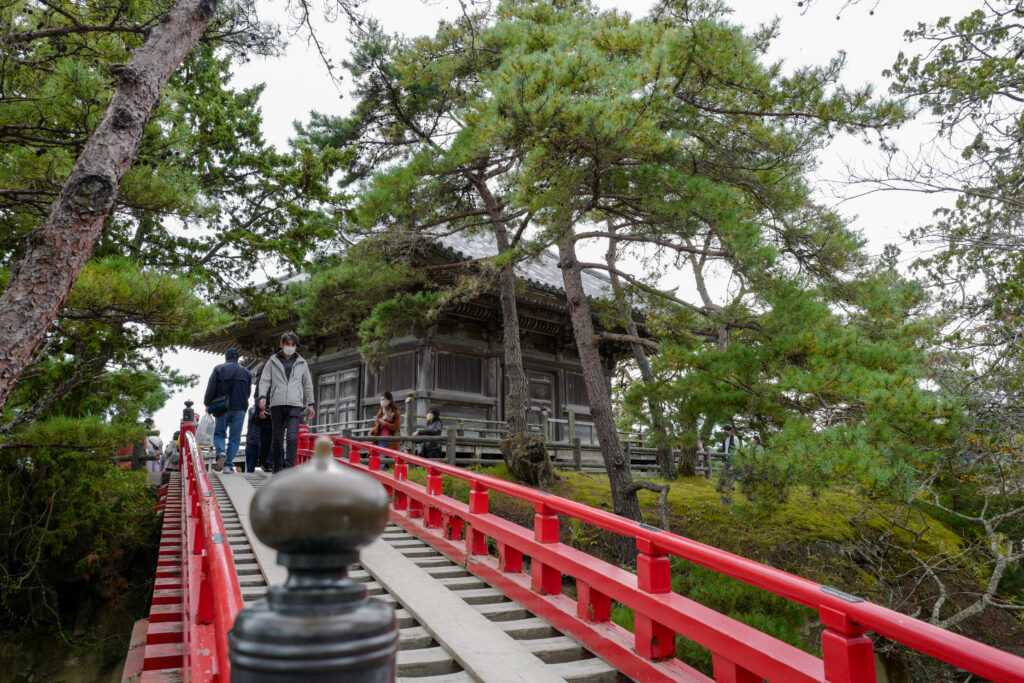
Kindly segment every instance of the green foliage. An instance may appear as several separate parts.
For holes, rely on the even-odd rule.
[[[63,420],[35,426],[21,436],[25,444],[14,447],[8,441],[0,442],[0,516],[7,521],[0,541],[0,628],[6,630],[41,624],[58,624],[72,616],[79,605],[115,598],[126,589],[126,578],[134,565],[150,562],[158,519],[152,509],[153,497],[143,473],[114,468],[109,459],[113,443],[139,427],[113,429],[93,418],[74,421]],[[80,586],[73,601],[67,602],[66,587]]]
[[[938,397],[921,389],[925,358],[919,342],[924,324],[913,314],[921,300],[920,290],[887,272],[859,283],[847,296],[858,303],[845,316],[831,310],[825,293],[779,281],[762,298],[766,312],[752,318],[757,323],[732,335],[727,349],[698,343],[668,316],[657,322],[663,341],[663,352],[653,360],[660,378],[654,387],[636,384],[627,393],[627,404],[635,412],[649,390],[672,398],[674,424],[688,426],[690,443],[697,439],[697,424],[736,422],[741,432],[760,432],[768,436],[766,455],[750,453],[739,461],[749,474],[747,492],[766,502],[788,484],[798,482],[814,486],[840,481],[867,487],[884,487],[912,491],[914,469],[936,459],[955,437],[956,413]]]
[[[447,298],[442,293],[421,291],[397,296],[375,306],[371,314],[360,323],[359,334],[361,341],[360,352],[370,366],[378,369],[383,367],[384,360],[391,350],[391,342],[394,338],[415,328],[429,326],[440,312],[442,302]]]
[[[367,316],[381,302],[424,282],[424,277],[404,262],[390,258],[381,250],[364,243],[348,250],[342,256],[326,259],[312,268],[309,279],[292,286],[290,294],[300,319],[299,334],[327,335],[339,333],[353,335]]]

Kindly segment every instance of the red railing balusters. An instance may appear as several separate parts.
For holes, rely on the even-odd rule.
[[[182,558],[183,608],[182,612],[183,644],[182,680],[186,682],[215,683],[230,683],[227,634],[242,606],[241,590],[218,506],[192,430],[182,422],[182,455],[181,462],[184,500],[183,504],[189,515],[182,525],[182,548],[187,549]]]
[[[668,556],[647,539],[637,539],[637,582],[639,590],[654,594],[666,594],[671,592],[671,566]],[[668,626],[658,621],[650,615],[637,611],[634,616],[635,638],[635,645],[637,653],[646,658],[657,661],[673,657],[675,652],[675,632]]]
[[[486,488],[474,481],[471,485],[471,490],[469,494],[469,512],[476,515],[489,514],[489,495]],[[486,536],[467,522],[466,531],[466,552],[470,555],[487,554]]]
[[[442,525],[444,538],[448,540],[457,540],[461,539],[464,526],[464,520],[460,517],[445,513],[442,517]]]
[[[499,562],[499,567],[501,571],[509,573],[519,573],[523,571],[523,552],[506,543],[502,542],[498,542]]]
[[[435,469],[429,468],[426,483],[426,491],[429,496],[441,496],[443,480],[442,475]],[[438,507],[428,505],[424,519],[424,525],[428,528],[441,528],[442,524],[442,511]]]
[[[716,683],[762,683],[762,677],[740,666],[721,655],[717,653],[712,653],[712,658],[714,674],[714,679]]]
[[[611,601],[609,596],[595,589],[585,582],[577,580],[577,616],[585,621],[597,623],[610,621]]]
[[[553,566],[532,556],[531,564],[532,587],[539,594],[557,594],[561,592],[561,572]],[[534,528],[534,537],[537,542],[545,544],[557,544],[559,540],[559,529],[558,518],[545,504],[539,503],[535,505]]]
[[[375,447],[371,447],[369,458],[369,469],[372,471],[380,471],[381,467],[381,458],[380,451]]]
[[[876,676],[873,643],[870,638],[864,635],[865,629],[852,622],[848,615],[824,606],[820,611],[821,621],[826,628],[822,635],[822,650],[826,680],[830,683],[876,683]],[[1020,673],[1024,679],[1024,668]]]
[[[393,478],[397,481],[403,481],[407,480],[408,466],[402,458],[396,458],[393,471]],[[402,491],[395,489],[393,491],[393,509],[403,511],[408,509],[408,495]]]
[[[869,630],[996,683],[1024,683],[1024,659],[799,577],[607,512],[490,476],[342,437],[333,437],[353,450],[368,449],[378,460],[382,454],[395,459],[395,473],[383,473],[351,456],[349,464],[393,488],[394,503],[390,519],[449,555],[467,569],[572,636],[632,679],[663,683],[682,681],[712,681],[673,657],[676,638],[680,635],[711,650],[717,683],[758,683],[763,680],[799,683],[876,683],[872,642],[864,633]],[[826,628],[822,636],[823,658],[818,658],[671,591],[671,556],[682,558],[817,610]],[[559,514],[636,541],[638,551],[636,575],[559,542]],[[489,513],[489,492],[493,490],[536,507],[533,531]],[[443,475],[470,483],[469,505],[442,494],[437,482]],[[610,621],[612,600],[633,611],[634,634]],[[575,578],[578,592],[575,605],[560,593],[562,573]],[[427,487],[408,481],[408,465],[427,469]],[[493,538],[499,551],[497,561],[470,556],[488,554],[487,538]],[[531,557],[531,577],[521,575],[524,555]],[[465,550],[449,541],[458,539],[464,524]],[[423,523],[413,521],[424,515],[424,506],[430,509]],[[440,513],[441,529],[432,524]]]
[[[208,557],[204,555],[201,561],[201,576],[199,592],[199,598],[196,607],[195,619],[198,624],[214,624],[214,619],[213,602]]]
[[[197,555],[201,555],[205,548],[204,534],[201,515],[197,514],[195,519],[190,522],[193,526],[194,530],[192,550],[192,554]]]

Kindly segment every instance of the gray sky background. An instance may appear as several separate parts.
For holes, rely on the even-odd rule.
[[[903,40],[903,32],[921,22],[931,23],[940,16],[962,16],[981,3],[975,0],[881,0],[870,15],[874,1],[868,0],[842,10],[845,0],[816,0],[805,13],[793,0],[726,0],[735,11],[733,21],[751,30],[777,16],[781,19],[780,34],[768,56],[770,61],[782,60],[787,70],[809,64],[823,64],[844,50],[848,56],[842,83],[852,88],[872,83],[880,95],[888,88],[881,71],[891,66],[900,50],[915,51]],[[821,165],[814,179],[822,200],[840,209],[867,238],[869,253],[878,254],[886,243],[898,243],[904,251],[904,263],[916,254],[901,237],[910,229],[927,222],[943,197],[906,192],[863,193],[864,188],[844,187],[848,166],[869,172],[883,163],[877,149],[858,140],[841,136],[820,154]],[[311,110],[342,115],[353,106],[343,83],[341,94],[330,80],[315,50],[302,35],[291,35],[285,56],[274,59],[256,59],[238,68],[233,83],[239,88],[266,83],[261,102],[266,140],[283,149],[294,132],[293,121],[307,120]],[[364,6],[387,30],[412,36],[433,32],[439,19],[458,16],[458,2],[439,0],[371,0]],[[165,439],[176,429],[186,398],[201,406],[207,378],[221,356],[184,349],[169,355],[166,361],[183,372],[200,376],[198,384],[171,397],[154,418]],[[347,55],[348,26],[341,21],[319,26],[320,39],[329,45],[336,63]],[[926,118],[920,118],[895,134],[902,148],[912,152],[932,137],[932,127]],[[260,17],[288,27],[291,22],[283,0],[259,0]],[[646,1],[596,0],[597,5],[643,15],[652,4]]]

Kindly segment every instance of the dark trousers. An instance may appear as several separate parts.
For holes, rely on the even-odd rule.
[[[272,406],[270,410],[272,425],[272,451],[275,471],[285,468],[294,467],[297,454],[297,440],[298,428],[303,408],[296,406]],[[287,432],[287,450],[285,455],[285,432]]]
[[[270,468],[272,460],[271,452],[272,450],[272,425],[270,419],[265,423],[259,423],[260,441],[258,455],[258,463],[265,471]]]
[[[245,449],[245,466],[244,471],[253,473],[258,463],[258,456],[260,449],[259,444],[247,443]]]

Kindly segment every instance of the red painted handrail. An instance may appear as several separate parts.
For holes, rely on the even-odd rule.
[[[653,680],[711,680],[673,659],[677,632],[712,650],[717,681],[791,680],[836,683],[875,683],[875,667],[872,641],[864,635],[868,630],[972,673],[1000,683],[1024,683],[1024,659],[828,587],[709,546],[566,499],[483,474],[344,437],[332,436],[336,458],[379,479],[393,496],[392,519],[466,565],[467,569],[572,633],[627,674]],[[817,610],[824,626],[821,660],[671,592],[669,555],[682,558]],[[637,540],[639,552],[636,576],[558,542],[558,514]],[[537,512],[533,531],[487,513],[487,491],[495,491],[534,505]],[[629,636],[608,621],[611,599],[634,609],[635,635]],[[469,506],[441,494],[442,474],[471,483]],[[579,596],[576,605],[560,594],[562,573],[576,578]],[[299,436],[299,463],[309,458],[314,437],[302,427]],[[409,464],[428,469],[426,487],[406,480]],[[486,536],[498,542],[499,559],[487,556]],[[529,581],[522,574],[522,555],[533,558]],[[392,473],[381,471],[381,456],[395,459]],[[465,550],[456,544],[465,526]],[[368,465],[360,463],[359,452],[368,452]]]
[[[182,422],[182,455],[184,523],[182,530],[183,642],[183,680],[205,683],[229,683],[230,677],[227,634],[243,605],[240,585],[233,560],[233,556],[214,493],[194,435],[195,423]]]

